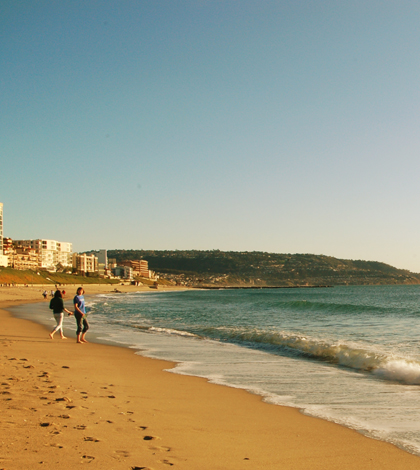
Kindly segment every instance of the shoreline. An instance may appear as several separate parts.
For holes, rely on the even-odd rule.
[[[16,318],[6,311],[8,306],[31,302],[43,302],[41,288],[32,293],[26,288],[0,287],[2,363],[2,437],[0,467],[20,469],[43,462],[42,468],[55,468],[61,464],[68,470],[88,461],[93,468],[143,468],[156,469],[174,466],[184,469],[242,469],[246,468],[327,469],[412,469],[420,467],[419,458],[385,442],[374,440],[337,424],[304,415],[297,409],[264,403],[262,398],[244,390],[213,384],[202,378],[168,373],[164,370],[174,367],[175,363],[136,355],[133,349],[96,343],[77,345],[73,337],[63,341],[56,337],[52,342],[45,328],[37,323]],[[87,295],[98,294],[92,286],[87,286]],[[141,291],[137,286],[118,286],[117,288],[133,287],[133,291]]]

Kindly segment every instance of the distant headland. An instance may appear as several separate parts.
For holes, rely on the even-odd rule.
[[[420,274],[396,268],[384,263],[375,261],[345,260],[322,255],[306,254],[283,254],[260,252],[241,252],[213,250],[209,251],[191,250],[108,250],[108,256],[118,261],[143,259],[147,259],[150,265],[159,277],[180,285],[195,287],[303,287],[323,286],[360,285],[420,284]]]

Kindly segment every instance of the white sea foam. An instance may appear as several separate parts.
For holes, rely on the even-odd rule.
[[[414,385],[420,385],[420,365],[418,362],[404,359],[394,359],[386,359],[372,372],[377,376],[383,379],[402,382],[402,383]]]
[[[199,336],[195,335],[195,334],[184,331],[177,330],[169,328],[168,328],[151,327],[147,329],[150,331],[162,333],[169,335],[173,335],[185,337],[192,337],[199,338]]]
[[[285,331],[265,331],[260,329],[218,327],[216,328],[208,328],[204,331],[212,338],[219,338],[225,341],[232,341],[238,344],[244,344],[255,343],[256,347],[262,348],[268,351],[277,351],[281,353],[283,349],[318,360],[347,367],[355,370],[372,373],[384,380],[398,381],[408,384],[420,384],[420,362],[410,358],[398,357],[377,345],[373,347],[359,342],[330,341],[326,339],[302,335]]]

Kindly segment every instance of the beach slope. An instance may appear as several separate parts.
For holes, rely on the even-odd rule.
[[[130,349],[90,343],[81,345],[75,343],[74,332],[66,331],[68,340],[61,340],[57,334],[51,341],[45,328],[29,321],[13,318],[7,311],[7,307],[25,299],[18,291],[13,295],[10,287],[7,295],[0,294],[0,318],[1,376],[0,469],[74,469],[88,463],[90,469],[166,469],[170,467],[182,469],[291,469],[338,469],[408,470],[420,468],[420,459],[386,443],[367,438],[356,432],[326,421],[305,416],[295,409],[266,404],[258,397],[244,391],[212,384],[201,378],[183,376],[166,372],[174,365],[168,362],[143,358]]]

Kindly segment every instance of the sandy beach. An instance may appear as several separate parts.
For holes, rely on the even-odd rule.
[[[241,390],[210,384],[204,379],[168,373],[173,363],[141,357],[130,349],[92,343],[76,344],[74,331],[64,331],[69,339],[61,340],[57,334],[52,341],[42,325],[12,317],[6,307],[24,302],[44,302],[48,312],[47,301],[42,300],[42,286],[31,287],[0,287],[1,347],[1,380],[0,469],[72,469],[84,464],[100,469],[217,469],[371,469],[420,469],[420,459],[389,444],[365,437],[354,431],[326,421],[305,416],[295,409],[266,404],[259,397]],[[130,286],[87,286],[87,295],[101,292],[141,290]],[[75,286],[65,286],[68,298],[74,294]]]

